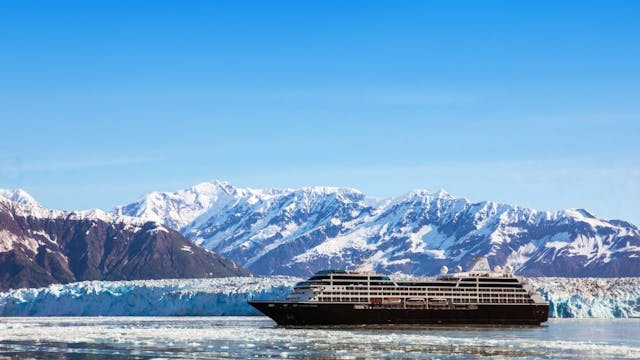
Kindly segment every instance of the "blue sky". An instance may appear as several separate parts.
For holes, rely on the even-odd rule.
[[[15,1],[0,3],[0,188],[25,188],[46,206],[67,209],[98,207],[108,209],[153,190],[171,191],[214,178],[249,187],[349,186],[376,197],[398,196],[413,188],[447,189],[450,193],[478,201],[488,199],[548,210],[582,206],[605,218],[622,218],[640,225],[640,20],[640,2],[461,1],[254,1]]]

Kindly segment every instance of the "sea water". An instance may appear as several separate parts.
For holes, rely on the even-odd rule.
[[[66,358],[79,359],[108,358],[226,358],[239,359],[262,358],[349,359],[450,359],[485,357],[498,358],[576,358],[640,358],[640,319],[553,319],[541,326],[374,326],[282,328],[266,317],[73,317],[57,318],[0,318],[0,357]]]

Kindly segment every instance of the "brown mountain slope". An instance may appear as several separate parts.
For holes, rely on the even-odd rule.
[[[54,283],[64,283],[87,280],[118,280],[217,277],[249,275],[249,273],[228,259],[195,245],[187,240],[179,233],[153,222],[143,222],[133,218],[112,216],[100,211],[93,211],[73,213],[48,210],[28,204],[23,204],[0,198],[0,290],[12,288],[45,286]]]

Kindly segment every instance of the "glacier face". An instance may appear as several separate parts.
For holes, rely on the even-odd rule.
[[[532,278],[528,280],[550,304],[550,317],[567,318],[619,318],[640,317],[640,278]]]
[[[195,243],[228,257],[257,274],[278,274],[306,276],[318,270],[329,268],[352,268],[370,269],[386,273],[398,272],[415,275],[434,275],[442,265],[467,267],[475,256],[486,256],[493,265],[509,265],[523,275],[536,276],[636,276],[640,274],[640,231],[633,225],[624,221],[600,219],[581,209],[546,212],[486,201],[477,203],[454,197],[443,191],[435,193],[417,190],[400,197],[383,201],[372,199],[354,189],[319,187],[296,189],[245,189],[235,187],[225,182],[215,181],[172,193],[151,193],[131,204],[114,210],[115,214],[133,216],[160,222],[178,230]]]
[[[0,316],[160,316],[183,315],[260,315],[257,311],[247,304],[248,299],[283,299],[290,292],[293,285],[302,279],[284,276],[264,277],[238,277],[211,279],[149,280],[125,281],[92,281],[50,286],[45,288],[12,290],[0,294]],[[640,278],[607,279],[603,278],[530,278],[529,282],[550,302],[550,317],[605,318],[640,317]]]
[[[88,281],[61,285],[57,284],[44,288],[18,289],[0,293],[0,316],[143,316],[236,315],[259,315],[257,311],[246,302],[250,299],[263,299],[284,298],[298,279],[280,276],[266,278],[244,277],[232,277],[212,279],[176,279],[120,281]]]

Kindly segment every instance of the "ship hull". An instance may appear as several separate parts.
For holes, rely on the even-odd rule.
[[[449,308],[445,309],[373,307],[365,305],[352,303],[295,303],[280,301],[249,301],[251,305],[280,325],[349,325],[372,324],[479,324],[488,325],[539,325],[548,319],[549,304],[516,304],[510,305],[502,304],[469,306],[465,308]]]

